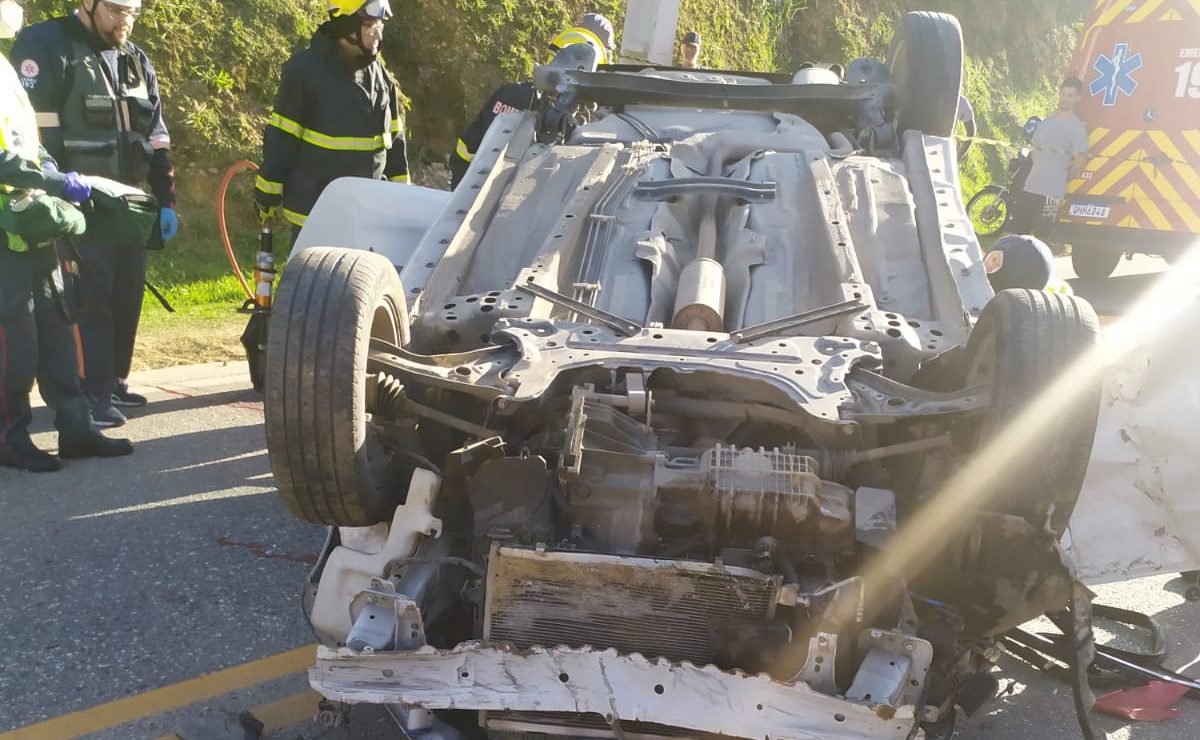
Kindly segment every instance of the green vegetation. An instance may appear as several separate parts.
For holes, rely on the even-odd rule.
[[[147,330],[180,336],[218,330],[236,353],[236,307],[243,297],[230,271],[216,229],[214,195],[223,169],[239,159],[258,159],[261,135],[282,64],[292,52],[303,46],[324,15],[322,0],[148,0],[133,37],[156,62],[172,134],[180,192],[181,236],[151,259],[152,279],[181,312],[168,318],[152,300],[146,303]],[[985,0],[683,0],[679,29],[700,31],[705,38],[704,64],[731,69],[793,70],[803,61],[846,62],[861,56],[885,57],[895,19],[906,10],[925,9],[954,13],[962,21],[969,55],[967,90],[977,112],[981,136],[1014,141],[1026,117],[1047,112],[1053,102],[1057,79],[1065,68],[1089,0],[1060,0],[1038,3]],[[427,0],[393,3],[397,16],[388,26],[384,55],[411,102],[407,120],[412,158],[419,176],[423,163],[445,160],[461,128],[489,91],[504,81],[527,78],[557,32],[588,9],[608,14],[620,31],[624,4],[619,0]],[[230,191],[230,227],[244,264],[253,254],[256,233],[247,175]],[[1010,152],[996,147],[976,146],[963,170],[964,192],[972,193],[1002,171]],[[30,23],[61,14],[76,6],[71,0],[28,0],[25,4]]]

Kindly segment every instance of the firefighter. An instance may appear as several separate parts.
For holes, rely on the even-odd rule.
[[[532,82],[516,82],[503,85],[493,92],[457,141],[456,149],[449,162],[452,188],[456,188],[466,173],[484,136],[497,116],[503,113],[529,111],[537,98]],[[557,35],[548,47],[553,54],[570,45],[580,43],[590,44],[596,49],[598,63],[607,63],[613,59],[614,31],[612,23],[603,15],[596,13],[584,13],[578,20],[575,26],[566,29]]]
[[[174,173],[170,158],[170,138],[163,118],[156,74],[146,54],[128,39],[141,10],[141,0],[82,0],[76,12],[35,25],[19,34],[11,54],[37,115],[42,142],[51,156],[65,168],[138,186],[147,181],[159,204],[161,237],[165,242],[177,234]],[[79,324],[84,360],[84,389],[91,401],[94,422],[102,428],[123,425],[125,417],[115,406],[145,406],[146,398],[129,390],[127,384],[139,322],[146,275],[146,245],[89,241],[86,236],[78,245],[82,297]]]
[[[53,281],[60,267],[54,245],[30,244],[16,235],[0,231],[0,465],[35,472],[50,472],[62,469],[60,458],[111,457],[131,454],[133,447],[129,440],[108,439],[91,428],[88,403],[80,386],[73,331],[56,305]],[[60,173],[39,145],[36,115],[12,65],[0,54],[0,208],[19,190],[36,189],[67,200],[84,201],[90,197],[90,186],[77,172]],[[59,458],[36,448],[27,430],[31,419],[30,394],[36,377],[42,397],[55,412],[55,425],[59,435]],[[0,0],[0,38],[12,38],[20,27],[24,16],[17,0]]]
[[[457,141],[455,153],[450,157],[451,185],[456,190],[466,173],[484,136],[497,116],[509,112],[521,112],[531,110],[537,95],[532,82],[516,82],[503,85],[494,91]]]
[[[307,49],[293,55],[285,65],[273,111],[264,133],[262,166],[256,181],[255,204],[264,223],[278,212],[299,231],[324,188],[336,178],[351,176],[409,183],[406,146],[400,114],[400,98],[396,82],[378,58],[385,21],[392,16],[388,0],[328,0],[329,19],[314,34]]]

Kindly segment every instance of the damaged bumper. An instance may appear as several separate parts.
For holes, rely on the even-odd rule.
[[[566,713],[601,717],[621,737],[620,722],[645,723],[731,737],[812,740],[903,739],[925,737],[918,727],[921,716],[914,705],[898,706],[855,702],[817,692],[803,682],[785,683],[764,675],[725,672],[713,666],[702,667],[608,650],[536,647],[526,651],[470,641],[448,651],[426,647],[412,652],[360,655],[346,649],[319,648],[317,663],[309,672],[312,687],[327,698],[340,702],[400,705],[431,710],[463,709],[491,712]],[[906,685],[914,682],[912,670],[923,671],[920,665],[894,677]]]

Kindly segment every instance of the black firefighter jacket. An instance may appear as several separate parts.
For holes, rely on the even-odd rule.
[[[362,70],[352,71],[339,57],[334,39],[319,31],[313,37],[308,48],[294,55],[284,66],[280,86],[272,114],[264,133],[262,168],[256,181],[256,199],[267,208],[282,204],[284,218],[301,227],[324,188],[335,179],[350,176],[408,182],[406,147],[400,113],[400,99],[395,81],[378,59]]]

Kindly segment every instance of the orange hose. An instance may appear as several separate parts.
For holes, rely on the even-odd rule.
[[[222,243],[235,276],[240,284],[248,300],[254,300],[255,294],[245,279],[244,273],[237,260],[229,238],[225,215],[225,206],[227,191],[232,179],[242,171],[256,172],[259,168],[254,162],[243,160],[234,164],[227,169],[222,177],[216,199],[216,208],[219,231]]]

